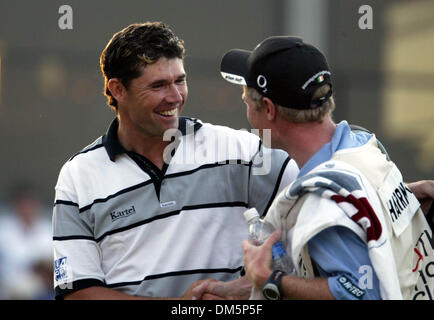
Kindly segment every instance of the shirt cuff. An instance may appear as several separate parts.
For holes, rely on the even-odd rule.
[[[63,284],[60,286],[56,286],[55,289],[55,299],[58,300],[62,300],[66,294],[67,294],[83,289],[90,287],[97,286],[105,286],[104,282],[100,280],[96,279],[81,279],[83,280],[79,280],[69,283]]]

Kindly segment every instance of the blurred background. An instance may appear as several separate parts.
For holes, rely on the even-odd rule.
[[[226,51],[233,48],[252,49],[266,37],[273,35],[297,35],[320,48],[328,58],[333,75],[336,102],[335,121],[346,119],[351,123],[363,126],[375,132],[403,173],[406,181],[434,178],[434,0],[385,0],[381,1],[335,0],[238,0],[202,1],[198,0],[164,1],[131,0],[127,1],[11,1],[1,0],[0,5],[0,137],[2,153],[0,160],[0,299],[51,299],[51,251],[50,218],[57,176],[63,164],[73,155],[105,132],[114,115],[107,106],[103,91],[103,80],[99,68],[99,55],[113,34],[131,23],[149,21],[164,21],[185,41],[187,57],[185,61],[189,87],[189,98],[183,114],[206,122],[250,129],[245,117],[245,108],[240,98],[242,88],[226,83],[219,74],[220,59]],[[72,9],[72,29],[62,30],[59,26],[66,16],[59,8],[67,3]],[[370,23],[365,11],[358,12],[363,5],[369,5],[372,10],[372,29],[359,28]]]

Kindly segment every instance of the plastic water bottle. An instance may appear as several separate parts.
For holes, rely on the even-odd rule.
[[[274,227],[269,223],[261,219],[258,212],[255,207],[244,211],[244,216],[249,225],[249,239],[253,244],[257,245],[261,245],[264,243],[274,230]],[[274,244],[272,248],[272,270],[280,270],[290,274],[294,272],[293,266],[285,250],[281,241],[280,240]]]

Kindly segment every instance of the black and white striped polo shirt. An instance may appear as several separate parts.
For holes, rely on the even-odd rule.
[[[243,256],[241,242],[248,237],[248,228],[242,214],[247,208],[256,207],[259,212],[265,213],[276,194],[294,179],[298,172],[298,166],[282,151],[263,148],[258,137],[245,131],[203,123],[195,119],[180,117],[179,132],[172,149],[170,162],[161,170],[144,157],[123,148],[117,138],[117,120],[113,121],[107,133],[73,157],[62,167],[56,187],[55,203],[53,213],[54,275],[56,296],[60,297],[66,293],[92,286],[104,286],[134,295],[156,297],[180,297],[194,281],[210,277],[225,281],[237,278],[242,267]],[[257,160],[266,150],[271,156],[268,173],[255,174]]]

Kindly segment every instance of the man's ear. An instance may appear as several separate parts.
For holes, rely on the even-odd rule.
[[[267,118],[269,121],[273,121],[276,119],[277,113],[277,107],[269,98],[265,97],[263,99],[263,105],[265,109]]]
[[[109,80],[107,85],[109,90],[110,90],[111,95],[119,102],[123,102],[124,98],[125,100],[126,92],[126,88],[118,78],[113,78]]]

